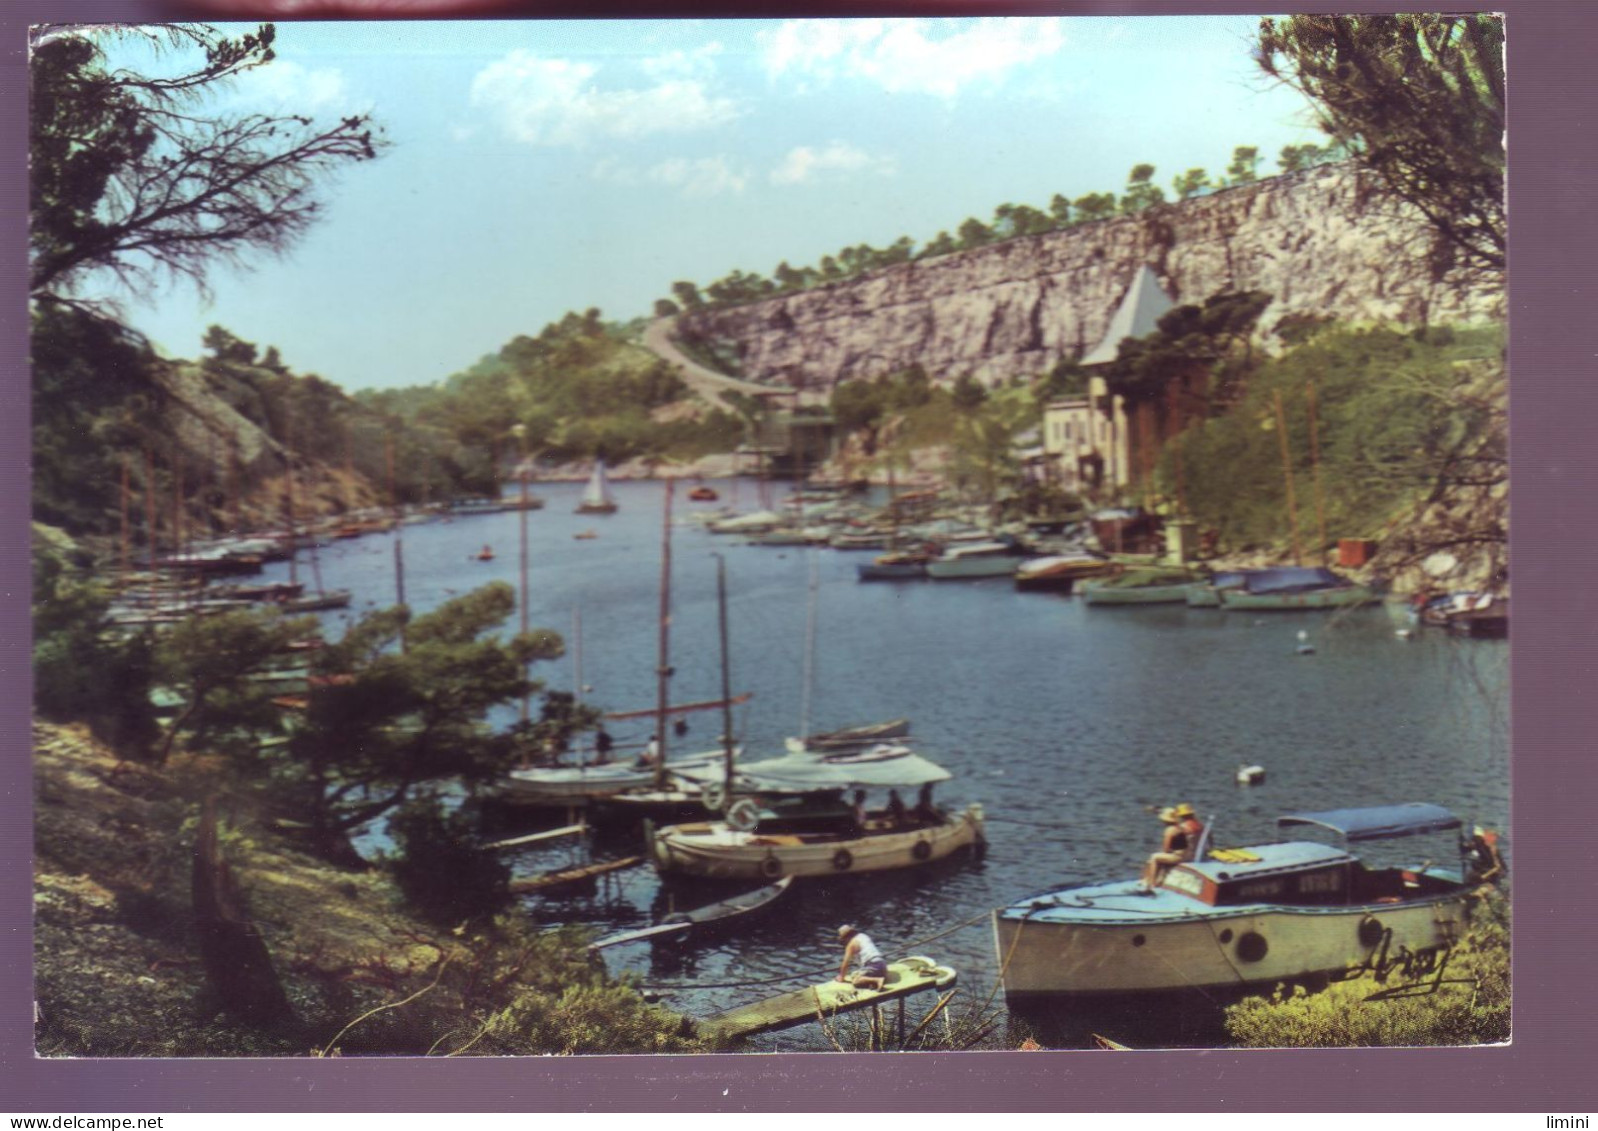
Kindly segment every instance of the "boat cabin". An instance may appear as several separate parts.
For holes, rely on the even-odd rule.
[[[1171,867],[1160,886],[1214,907],[1263,903],[1310,906],[1339,906],[1402,902],[1457,890],[1461,880],[1431,869],[1370,866],[1345,849],[1304,840],[1239,848],[1219,848],[1201,852],[1201,859]],[[1460,829],[1461,820],[1437,805],[1413,804],[1285,815],[1277,820],[1280,827],[1313,826],[1331,830],[1350,843],[1380,840]]]

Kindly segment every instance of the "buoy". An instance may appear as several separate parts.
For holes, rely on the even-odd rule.
[[[1306,630],[1300,630],[1297,634],[1299,642],[1296,649],[1296,653],[1300,655],[1307,655],[1314,654],[1315,650],[1314,646],[1308,642],[1308,635]]]
[[[1265,780],[1266,772],[1263,766],[1257,765],[1239,766],[1236,776],[1237,784],[1248,785],[1257,784]]]

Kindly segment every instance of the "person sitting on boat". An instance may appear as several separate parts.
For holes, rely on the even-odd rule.
[[[868,814],[865,802],[866,794],[864,790],[857,789],[853,795],[851,806],[851,815],[857,831],[865,831],[867,824]]]
[[[939,814],[932,800],[933,787],[931,783],[924,783],[920,789],[914,813],[916,819],[922,826],[937,823]]]
[[[1205,827],[1197,817],[1195,811],[1190,803],[1183,802],[1175,806],[1175,812],[1180,822],[1182,830],[1186,837],[1189,850],[1188,860],[1193,859],[1193,854],[1202,840]]]
[[[887,810],[891,824],[895,827],[899,827],[905,824],[907,812],[906,806],[896,790],[890,790],[888,795]]]
[[[848,972],[852,963],[859,969],[852,979],[854,987],[864,989],[880,989],[884,986],[888,971],[888,965],[880,950],[869,936],[854,926],[845,924],[838,929],[838,939],[846,945],[836,980],[848,982],[851,978]]]
[[[611,735],[601,726],[595,734],[596,764],[604,764],[608,761],[614,745],[614,741]]]
[[[651,734],[647,744],[637,759],[636,766],[640,768],[651,768],[658,762],[660,749],[658,735]]]
[[[1159,818],[1166,826],[1163,834],[1161,850],[1151,855],[1145,865],[1139,886],[1136,890],[1141,894],[1153,894],[1164,874],[1171,866],[1184,862],[1190,858],[1191,846],[1175,808],[1168,807],[1160,811]]]

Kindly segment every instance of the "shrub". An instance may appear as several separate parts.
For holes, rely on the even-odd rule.
[[[492,916],[508,904],[510,868],[496,857],[479,849],[474,842],[472,821],[459,810],[446,813],[439,800],[431,797],[412,801],[395,812],[388,824],[389,831],[400,851],[385,861],[413,911],[435,924],[448,926]]]

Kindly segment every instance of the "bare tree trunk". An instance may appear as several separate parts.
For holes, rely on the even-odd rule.
[[[292,1019],[293,1012],[272,965],[268,948],[244,910],[242,897],[219,847],[214,799],[207,799],[196,839],[192,876],[192,894],[196,931],[208,984],[222,1009],[242,1023],[264,1025]]]

